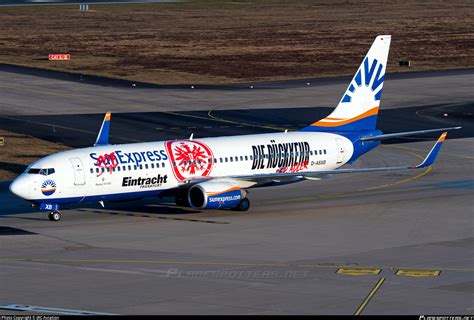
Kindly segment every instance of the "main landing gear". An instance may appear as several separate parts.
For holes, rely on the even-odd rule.
[[[50,221],[59,221],[61,219],[61,215],[59,211],[56,210],[54,211],[49,212],[48,217]]]
[[[240,211],[248,211],[250,207],[250,202],[248,198],[243,198],[240,202],[235,209],[235,210]]]

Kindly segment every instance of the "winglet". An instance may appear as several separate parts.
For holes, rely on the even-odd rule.
[[[413,168],[421,168],[429,166],[433,164],[437,157],[438,153],[441,148],[442,144],[445,139],[447,135],[447,132],[443,132],[431,150],[422,163]]]
[[[105,116],[100,130],[95,143],[94,146],[97,146],[108,145],[109,132],[110,126],[111,112],[107,112]]]

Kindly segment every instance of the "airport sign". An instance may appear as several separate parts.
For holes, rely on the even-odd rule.
[[[71,55],[69,54],[57,54],[51,53],[53,54],[49,54],[49,59],[50,61],[57,60],[69,60],[71,59]]]

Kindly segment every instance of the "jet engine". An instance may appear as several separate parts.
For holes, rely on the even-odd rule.
[[[191,187],[188,192],[188,201],[191,207],[197,209],[236,209],[244,211],[248,210],[249,206],[249,201],[246,197],[246,191],[237,186],[224,182],[212,182],[210,181],[197,184]]]

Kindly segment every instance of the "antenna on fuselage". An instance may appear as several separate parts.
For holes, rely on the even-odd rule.
[[[189,140],[193,140],[193,136],[194,134],[193,132],[190,136]]]

